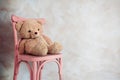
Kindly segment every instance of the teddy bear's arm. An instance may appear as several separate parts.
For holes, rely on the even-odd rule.
[[[43,37],[48,44],[49,45],[53,44],[53,43],[50,38],[45,35],[43,35]]]
[[[23,54],[25,49],[25,44],[26,40],[21,40],[19,46],[19,48],[18,49],[20,54]]]

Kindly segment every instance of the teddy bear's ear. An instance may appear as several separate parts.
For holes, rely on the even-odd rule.
[[[43,18],[39,18],[41,19],[37,19],[37,22],[41,24],[45,24],[45,19]]]
[[[23,23],[23,21],[19,21],[21,22],[17,22],[15,28],[16,26],[16,30],[19,32],[21,30]]]

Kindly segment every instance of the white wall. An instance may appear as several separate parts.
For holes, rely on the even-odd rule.
[[[120,0],[0,0],[0,19],[1,23],[0,36],[0,48],[1,46],[0,52],[1,50],[0,57],[0,80],[12,80],[13,70],[13,35],[11,26],[10,22],[10,18],[11,14],[14,14],[22,17],[31,18],[37,18],[41,17],[45,18],[47,22],[45,26],[44,27],[44,31],[52,40],[61,42],[64,46],[64,50],[62,51],[63,55],[63,80],[119,80],[120,78],[120,8]],[[58,80],[57,69],[57,65],[54,63],[50,63],[45,65],[45,67],[43,71],[43,75],[42,76],[43,80]],[[29,76],[28,71],[24,64],[22,64],[20,68],[20,73],[18,77],[18,80],[28,80]]]

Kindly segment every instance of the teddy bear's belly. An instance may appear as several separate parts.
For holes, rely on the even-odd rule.
[[[48,51],[47,45],[44,45],[46,44],[42,41],[36,40],[30,40],[26,42],[25,46],[25,50],[27,54],[40,55],[46,55]]]

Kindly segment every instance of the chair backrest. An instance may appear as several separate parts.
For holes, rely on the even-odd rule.
[[[22,21],[24,21],[28,18],[17,17],[19,16],[12,15],[11,18],[12,24],[14,35],[14,44],[15,52],[15,56],[19,55],[18,48],[19,43],[20,39],[19,41],[17,33],[15,26],[17,22]],[[43,18],[37,18],[39,19],[35,19],[41,21],[43,25],[45,23],[45,19]]]
[[[20,17],[13,15],[11,17],[12,24],[14,35],[14,46],[15,52],[15,56],[19,55],[18,48],[19,40],[17,34],[16,28],[15,27],[16,23],[20,21],[24,21],[26,19],[21,17]]]

